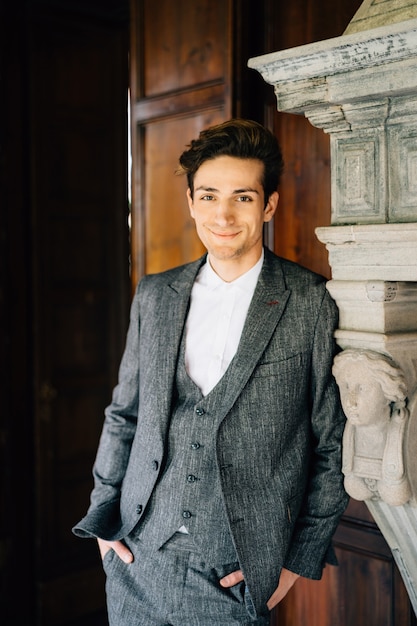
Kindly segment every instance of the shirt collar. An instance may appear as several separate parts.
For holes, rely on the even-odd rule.
[[[209,289],[214,290],[223,286],[232,286],[237,287],[245,291],[254,291],[256,285],[261,272],[264,259],[264,251],[262,247],[261,256],[255,265],[245,273],[230,283],[221,279],[213,269],[210,263],[209,255],[207,255],[207,259],[200,270],[200,271],[195,281]]]

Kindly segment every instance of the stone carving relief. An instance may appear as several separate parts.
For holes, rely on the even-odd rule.
[[[342,405],[347,418],[343,439],[343,467],[345,490],[356,500],[382,500],[392,506],[402,505],[409,501],[412,495],[405,464],[404,447],[404,438],[409,417],[407,405],[407,387],[402,370],[388,356],[369,350],[345,349],[334,358],[333,372],[340,390]]]

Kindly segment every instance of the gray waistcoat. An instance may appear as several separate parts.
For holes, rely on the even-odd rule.
[[[189,544],[213,565],[219,563],[223,564],[237,560],[229,529],[222,498],[216,458],[215,443],[218,421],[216,408],[221,405],[228,378],[229,369],[208,396],[203,397],[201,391],[189,377],[186,371],[184,361],[184,341],[182,341],[176,375],[177,398],[171,419],[168,440],[166,462],[145,514],[135,533],[140,540],[158,549],[184,525],[189,532]]]

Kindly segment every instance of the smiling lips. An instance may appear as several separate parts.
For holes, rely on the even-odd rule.
[[[211,234],[217,237],[225,239],[232,239],[238,235],[240,233],[238,232],[232,232],[234,233],[227,232],[223,233],[214,231],[209,228],[208,229]]]

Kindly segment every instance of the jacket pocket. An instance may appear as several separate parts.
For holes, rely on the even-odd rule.
[[[254,371],[253,377],[264,377],[281,375],[284,372],[298,371],[303,362],[303,353],[299,353],[285,358],[273,360],[265,360],[259,363]]]
[[[302,501],[303,497],[303,492],[301,491],[295,494],[290,498],[286,501],[286,519],[289,525],[293,526],[298,516]]]

